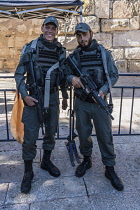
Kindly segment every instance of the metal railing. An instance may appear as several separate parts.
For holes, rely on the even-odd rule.
[[[140,86],[127,85],[121,86],[123,85],[113,87],[112,91],[113,93],[113,101],[115,104],[113,115],[115,115],[115,120],[116,121],[112,122],[113,126],[113,134],[114,136],[121,135],[140,135],[140,128],[139,124],[140,118],[140,109],[136,108],[139,107],[140,99]],[[15,92],[15,88],[8,89],[4,89],[4,85],[3,87],[0,87],[0,102],[2,101],[4,103],[0,103],[0,131],[2,133],[0,141],[10,141],[14,140],[11,135],[9,127],[10,117],[12,109],[12,107],[14,103],[14,94],[10,95],[14,90]],[[65,135],[60,134],[61,115],[60,113],[60,118],[59,127],[56,138],[59,139],[67,139],[67,135],[63,136]],[[71,133],[70,125],[71,127],[71,121],[70,123],[68,116],[67,118],[67,126],[66,125],[62,125],[61,124],[61,129],[64,126],[64,130],[67,127],[67,133],[69,136],[69,130]],[[136,77],[140,79],[140,74],[120,74],[120,77]],[[0,76],[0,79],[6,79],[4,80],[15,78],[12,76]],[[8,99],[11,103],[9,108],[8,106]],[[93,128],[93,135],[95,135],[95,132]],[[9,94],[11,98],[13,99],[9,99]],[[127,90],[127,93],[124,92]],[[70,106],[69,109],[71,109]],[[71,96],[70,99],[71,100]]]

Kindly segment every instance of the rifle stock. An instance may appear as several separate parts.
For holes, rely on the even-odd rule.
[[[33,83],[29,89],[31,92],[33,97],[38,100],[38,103],[36,103],[37,113],[39,123],[42,130],[42,134],[44,135],[43,124],[44,124],[43,109],[43,99],[42,88],[37,86],[35,76],[34,69],[34,65],[32,59],[32,55],[30,52],[29,57],[30,55],[30,60],[28,64],[28,68],[30,69],[31,76],[32,74]]]

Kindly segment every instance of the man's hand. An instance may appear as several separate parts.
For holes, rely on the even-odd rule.
[[[65,98],[63,98],[62,103],[62,109],[65,110],[66,110],[68,106],[67,101],[67,99]]]
[[[24,100],[28,106],[34,106],[36,102],[37,104],[38,102],[39,101],[34,98],[30,96],[26,96],[24,99]]]
[[[81,82],[80,78],[75,76],[72,78],[72,85],[76,88],[83,88],[84,90],[84,87],[82,83]]]
[[[105,96],[105,95],[100,89],[98,96],[101,97],[102,97],[103,100]]]

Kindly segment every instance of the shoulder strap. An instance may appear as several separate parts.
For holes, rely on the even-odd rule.
[[[36,39],[34,39],[31,44],[31,48],[35,50],[36,50],[36,49],[38,38]]]
[[[20,62],[22,57],[23,56],[27,46],[27,44],[25,44],[22,50],[20,57]]]
[[[44,108],[45,110],[49,108],[50,93],[50,78],[51,72],[59,67],[59,60],[58,62],[53,65],[53,66],[49,68],[46,74],[45,81],[45,85],[44,100]]]
[[[110,95],[110,102],[112,105],[112,98],[111,89],[112,87],[111,82],[108,71],[107,66],[107,64],[106,59],[107,61],[105,50],[103,46],[101,45],[99,45],[99,46],[101,50],[101,54],[103,62],[103,64],[105,72],[109,87]]]
[[[33,51],[36,50],[36,49],[38,38],[36,39],[31,42],[31,46],[30,46]],[[25,44],[23,48],[20,56],[20,61],[25,52],[26,48],[28,44]]]
[[[24,53],[26,49],[27,45],[28,44],[25,44],[22,50],[21,55],[21,57]]]

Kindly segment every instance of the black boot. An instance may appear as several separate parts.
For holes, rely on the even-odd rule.
[[[82,177],[86,172],[86,170],[92,167],[92,162],[91,157],[87,156],[84,156],[84,160],[82,162],[77,168],[75,172],[75,175],[78,177]]]
[[[30,160],[25,160],[24,162],[25,170],[23,179],[21,185],[21,192],[27,194],[31,189],[31,182],[34,176],[32,165],[32,162],[34,161]]]
[[[106,166],[105,174],[106,178],[108,178],[111,182],[112,185],[116,190],[121,191],[125,188],[124,187],[122,182],[120,178],[119,178],[114,170],[114,167],[112,166]]]
[[[48,171],[50,175],[55,176],[53,177],[57,177],[60,176],[60,172],[58,168],[52,163],[50,159],[51,153],[53,151],[45,150],[44,151],[43,158],[41,164],[41,168]]]

